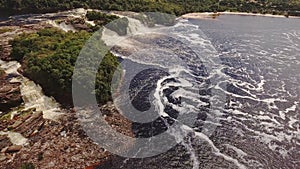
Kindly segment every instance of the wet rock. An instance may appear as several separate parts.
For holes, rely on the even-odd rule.
[[[4,149],[4,148],[12,145],[12,144],[7,136],[8,135],[0,135],[0,150]]]
[[[74,110],[68,110],[60,120],[59,122],[43,119],[43,112],[36,112],[32,114],[28,113],[29,116],[27,120],[23,119],[25,115],[20,114],[16,119],[12,119],[12,125],[17,121],[23,121],[23,123],[13,130],[22,134],[23,136],[28,138],[28,143],[16,153],[13,154],[14,158],[8,157],[12,161],[8,163],[4,162],[0,163],[0,168],[19,168],[25,160],[32,163],[36,168],[41,168],[50,169],[55,168],[59,169],[70,168],[76,168],[81,169],[94,164],[101,164],[111,159],[112,155],[96,144],[86,135],[77,118]],[[131,127],[130,123],[126,122],[126,119],[121,117],[112,104],[101,108],[103,110],[108,111],[112,111],[106,118],[109,124],[113,125],[115,129],[126,134],[130,135]],[[6,154],[12,156],[11,152]],[[6,149],[12,145],[7,145]]]
[[[43,116],[43,112],[39,111],[41,112],[37,112],[33,114],[32,115],[28,120],[25,121],[30,123],[37,119],[41,118]]]
[[[23,148],[22,147],[21,145],[14,145],[12,146],[11,146],[5,149],[4,153],[14,153],[19,151]]]
[[[0,59],[7,61],[9,61],[10,60],[9,55],[11,51],[11,45],[10,45],[6,43],[4,44],[2,44],[1,47],[3,49],[0,49],[1,53],[0,51]]]
[[[27,137],[27,138],[32,136],[42,129],[43,126],[46,120],[43,117],[43,113],[41,112],[38,112],[31,114],[31,116],[26,120],[22,122],[22,124],[15,128],[14,127],[14,131],[21,133],[23,136]]]
[[[22,110],[18,111],[16,114],[15,113],[13,118],[15,119],[20,117],[21,116],[24,121],[30,117],[32,113],[36,111],[36,108],[29,108],[31,109]]]
[[[5,112],[9,111],[11,108],[19,106],[23,101],[22,98],[20,90],[20,83],[10,83],[6,78],[7,75],[3,72],[1,73],[0,74],[0,111]]]
[[[22,121],[16,121],[14,124],[9,126],[8,128],[9,128],[13,129],[18,127],[19,126],[24,122]]]

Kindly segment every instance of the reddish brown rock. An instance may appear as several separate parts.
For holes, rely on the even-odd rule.
[[[88,166],[97,166],[97,164],[103,164],[110,160],[113,156],[91,140],[85,133],[81,126],[81,124],[78,120],[74,111],[70,110],[63,116],[59,122],[42,119],[42,113],[37,113],[31,114],[29,118],[23,119],[25,115],[20,114],[17,119],[13,119],[14,123],[17,121],[22,121],[23,123],[13,130],[20,133],[24,136],[29,139],[27,144],[18,152],[14,153],[14,157],[12,161],[7,160],[0,163],[0,168],[20,168],[23,162],[30,162],[37,168],[51,169],[53,168],[62,169],[66,168],[83,169]],[[131,130],[131,124],[126,119],[121,117],[121,116],[112,105],[100,107],[102,111],[112,111],[106,117],[109,124],[114,125],[118,131],[128,135],[132,135]],[[33,131],[37,131],[35,134],[27,135]],[[40,126],[41,122],[44,125]]]
[[[8,135],[0,135],[0,150],[2,150],[6,147],[13,145],[12,144],[7,136]]]
[[[20,90],[20,83],[11,83],[6,79],[7,75],[2,71],[1,73],[0,71],[0,111],[5,112],[10,110],[11,108],[19,106],[22,102],[23,101],[22,98]]]
[[[28,115],[21,116],[12,126],[14,126],[14,128],[9,128],[11,129],[22,134],[23,136],[28,138],[32,136],[41,130],[43,126],[46,121],[43,117],[43,113],[41,112],[36,112],[28,116]]]
[[[60,169],[70,168],[75,169],[82,169],[88,166],[96,164],[108,164],[107,161],[111,161],[113,155],[103,149],[87,136],[76,116],[74,110],[66,113],[60,121],[61,122],[56,122],[44,119],[41,112],[32,114],[28,113],[16,115],[14,119],[7,119],[0,122],[0,130],[4,131],[8,128],[12,129],[15,132],[21,133],[24,137],[28,138],[27,144],[22,147],[13,145],[5,135],[2,139],[0,136],[0,145],[4,152],[15,152],[13,153],[3,153],[0,157],[0,168],[6,169],[21,168],[25,163],[36,168],[51,169],[53,168]],[[39,24],[27,26],[16,26],[12,29],[16,31],[12,34],[0,35],[0,43],[4,48],[4,52],[0,53],[0,58],[6,60],[10,60],[9,55],[11,48],[8,41],[13,39],[13,37],[23,32],[29,33],[45,27],[49,27],[48,23],[39,23]],[[111,126],[116,130],[126,135],[132,136],[131,127],[131,123],[120,115],[112,105],[104,107],[100,109],[106,112],[106,119]],[[7,76],[1,76],[0,87],[5,86],[0,93],[0,106],[1,108],[2,97],[8,101],[18,101],[19,85],[21,84],[11,84],[4,78]],[[71,24],[78,24],[77,28],[87,29],[80,21]],[[10,109],[6,101],[3,107]],[[8,84],[12,87],[7,87]]]
[[[6,149],[5,149],[4,153],[14,153],[19,151],[23,148],[22,147],[21,145],[13,145],[11,146]]]

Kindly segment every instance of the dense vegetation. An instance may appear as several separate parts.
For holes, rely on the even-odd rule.
[[[175,14],[179,15],[190,12],[204,12],[223,11],[228,10],[232,11],[253,12],[279,14],[286,14],[290,11],[291,14],[296,15],[300,14],[293,11],[300,11],[300,0],[0,0],[0,8],[1,14],[25,13],[40,12],[45,12],[70,9],[82,7],[85,8],[92,8],[106,10],[114,10],[143,12],[148,11],[156,11]]]
[[[107,14],[95,11],[88,11],[86,15],[87,19],[91,21],[99,21],[103,22],[101,24],[105,25],[111,22],[116,19],[120,19],[119,18],[118,16],[114,15]]]
[[[69,32],[64,32],[53,28],[40,30],[36,33],[28,34],[23,34],[14,39],[11,43],[13,47],[11,55],[12,58],[21,62],[24,70],[24,74],[42,86],[46,94],[53,96],[62,103],[70,104],[72,99],[71,95],[72,89],[72,77],[75,63],[80,52],[85,43],[90,37],[90,33],[84,31],[80,31],[75,33]],[[100,66],[97,77],[96,82],[95,92],[99,103],[104,103],[111,99],[110,86],[112,76],[118,64],[116,57],[110,53],[107,53]]]

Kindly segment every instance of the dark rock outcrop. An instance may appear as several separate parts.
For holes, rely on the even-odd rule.
[[[19,106],[23,101],[22,98],[20,90],[20,83],[10,83],[6,78],[6,74],[2,72],[1,74],[0,72],[0,111],[5,112],[9,111],[11,108]]]

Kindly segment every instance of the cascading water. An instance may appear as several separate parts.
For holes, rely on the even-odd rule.
[[[27,109],[35,108],[35,112],[41,111],[43,112],[43,116],[45,119],[56,120],[57,120],[62,113],[63,112],[60,108],[58,103],[52,98],[44,95],[41,87],[22,75],[17,71],[21,66],[19,62],[13,61],[7,62],[0,60],[0,67],[9,75],[13,75],[13,79],[12,77],[10,81],[13,82],[20,82],[21,84],[20,88],[21,90],[21,94],[24,101],[24,110],[29,110]],[[13,111],[12,116],[13,118],[13,115],[18,112],[17,111]]]
[[[229,168],[299,168],[299,115],[299,39],[300,35],[299,30],[295,29],[300,27],[299,22],[293,22],[289,19],[231,16],[221,16],[216,20],[181,20],[175,25],[169,28],[148,28],[136,20],[129,18],[128,36],[119,36],[114,32],[105,29],[102,38],[108,45],[116,44],[122,49],[116,48],[113,52],[126,61],[124,78],[126,81],[126,73],[140,67],[155,66],[166,71],[159,73],[150,69],[134,77],[131,93],[130,103],[139,108],[147,108],[149,103],[153,104],[160,118],[148,123],[133,123],[133,130],[137,137],[148,137],[164,132],[177,120],[178,114],[184,114],[197,115],[195,119],[180,119],[188,123],[192,121],[193,125],[183,125],[181,129],[170,132],[180,144],[173,149],[156,157],[140,160],[127,158],[126,163],[122,163],[123,168],[147,168],[146,164],[158,168]],[[21,82],[21,91],[25,104],[25,109],[33,108],[44,113],[44,118],[55,120],[63,112],[55,100],[44,95],[40,86],[31,81],[17,72],[20,64],[14,61],[8,62],[0,61],[1,68],[12,77],[10,81]],[[82,16],[85,11],[68,11],[63,13],[14,17],[17,22],[29,24],[44,21],[49,21],[56,24],[52,18],[74,16]],[[9,135],[13,143],[23,145],[27,140],[16,133],[0,133]],[[156,54],[149,46],[155,48],[162,47],[166,50],[170,50],[181,57],[174,59],[173,55],[163,50]],[[168,31],[174,33],[177,38],[165,38],[161,41],[155,39]],[[221,92],[226,95],[224,100],[212,95],[211,88]],[[216,127],[215,131],[209,136],[205,134],[205,125]],[[189,48],[179,47],[176,40],[188,44]],[[55,25],[65,31],[74,29],[64,25]],[[227,102],[219,107],[212,107],[212,102]],[[146,49],[151,52],[135,54],[140,49]],[[182,137],[183,132],[190,133],[186,139]],[[143,91],[153,97],[146,97],[139,91]],[[214,84],[210,80],[215,78],[219,79]],[[155,91],[149,92],[139,85]],[[141,36],[129,37],[139,32]],[[201,65],[209,70],[207,75]],[[216,64],[217,59],[222,61]],[[194,56],[202,56],[200,59]],[[200,28],[204,31],[207,37],[203,33]],[[277,24],[283,22],[287,24]],[[150,32],[149,37],[145,37]],[[196,55],[192,51],[196,51]]]
[[[154,28],[147,32],[141,25],[141,32],[140,36],[113,38],[119,39],[112,51],[124,61],[125,78],[132,80],[132,75],[125,77],[133,70],[137,71],[154,65],[167,71],[167,75],[162,74],[158,81],[154,76],[159,76],[150,70],[136,76],[133,80],[136,85],[129,89],[133,97],[128,103],[122,99],[116,100],[117,106],[132,104],[137,108],[145,109],[149,103],[153,103],[162,118],[152,122],[142,123],[134,123],[133,128],[137,137],[150,137],[166,131],[173,123],[180,112],[184,114],[192,110],[199,113],[195,126],[186,125],[180,130],[172,133],[185,149],[186,153],[180,156],[189,155],[192,162],[191,168],[261,168],[272,167],[295,168],[300,165],[296,161],[299,139],[299,90],[297,83],[299,79],[299,30],[294,29],[300,26],[291,19],[280,19],[291,26],[287,28],[279,25],[274,18],[230,16],[221,16],[226,21],[212,20],[181,20],[176,25],[169,28]],[[160,163],[166,168],[172,168],[172,162],[166,162],[162,160],[175,158],[178,162],[182,157],[177,157],[176,153],[182,154],[183,149],[176,148],[170,152],[145,160],[127,159],[122,167],[126,168],[135,167],[144,168],[148,164]],[[164,34],[166,30],[175,33],[176,37],[193,49],[201,58],[193,57],[193,53],[186,48],[179,48],[176,44],[176,40],[169,38],[160,38],[156,41],[148,33]],[[188,54],[180,53],[182,57],[180,62],[162,51],[156,53],[149,50],[164,47],[165,51],[171,49],[166,47],[167,42],[173,45],[174,52],[183,49]],[[209,123],[217,126],[211,136],[205,134],[203,125]],[[129,29],[138,32],[139,28],[137,21],[130,20]],[[209,92],[213,88],[226,96],[217,98]],[[176,163],[177,167],[190,168],[183,157],[181,162]],[[206,77],[202,75],[201,62],[205,65],[209,72]],[[256,25],[254,19],[260,21],[264,20],[274,26],[264,25]],[[194,133],[182,142],[182,131]],[[212,121],[208,118],[214,110],[217,121]],[[201,85],[217,77],[216,84]],[[221,101],[220,107],[211,107],[211,103]],[[104,40],[109,46],[115,42],[109,41],[104,33]],[[198,89],[189,91],[186,86],[192,86]],[[182,65],[183,61],[186,65],[174,69],[174,65]],[[152,86],[156,86],[153,93],[147,90],[153,90]],[[205,30],[206,37],[200,28]],[[241,24],[235,20],[243,20]],[[265,161],[267,158],[270,162]],[[247,23],[247,19],[251,24]],[[147,99],[146,95],[150,95]]]
[[[34,108],[36,112],[41,111],[43,112],[43,117],[46,119],[57,120],[63,111],[60,107],[59,103],[57,103],[53,98],[44,95],[41,87],[18,72],[18,70],[21,66],[19,62],[13,61],[8,62],[0,60],[0,64],[2,69],[7,73],[5,74],[11,75],[13,78],[10,79],[11,82],[20,82],[22,86],[20,86],[22,97],[24,101],[24,109],[29,109]],[[86,14],[87,10],[79,8],[81,9],[76,9],[68,11],[60,12],[56,13],[38,14],[34,14],[14,16],[10,17],[12,20],[13,18],[16,25],[21,24],[36,24],[40,23],[45,22],[49,24],[66,32],[71,31],[76,32],[75,28],[71,25],[67,25],[65,22],[57,23],[55,19],[72,17],[73,18],[84,18],[85,14]],[[17,30],[22,28],[18,28],[10,32],[6,32],[0,36],[4,39],[9,40],[14,38],[12,37],[21,32]],[[11,114],[13,115],[18,112],[15,111]]]
[[[214,60],[216,53],[207,39],[197,30],[198,26],[188,25],[181,22],[170,28],[163,27],[150,29],[143,26],[136,20],[130,18],[128,30],[135,30],[128,33],[131,36],[114,38],[119,39],[116,45],[113,49],[114,53],[122,58],[121,66],[125,71],[125,80],[132,80],[133,84],[125,87],[120,90],[126,91],[128,86],[131,94],[132,98],[121,97],[115,99],[115,104],[125,110],[129,110],[128,105],[132,104],[137,109],[145,109],[150,108],[150,103],[154,104],[155,109],[161,117],[158,118],[152,122],[142,123],[133,123],[133,130],[137,137],[151,137],[167,131],[177,119],[179,114],[183,114],[181,121],[191,125],[184,125],[178,130],[172,130],[170,134],[177,138],[178,142],[182,144],[190,154],[191,161],[193,161],[193,169],[198,169],[200,163],[191,142],[181,142],[184,138],[184,133],[197,133],[193,135],[203,141],[208,142],[212,148],[214,153],[241,168],[246,168],[235,159],[221,152],[206,135],[198,132],[197,129],[208,134],[210,130],[205,123],[209,123],[216,126],[220,125],[216,119],[223,114],[219,111],[216,111],[220,107],[214,107],[216,112],[208,112],[207,108],[211,106],[206,94],[201,95],[202,92],[207,93],[207,87],[212,88],[218,88],[212,84],[204,84],[219,76],[225,76],[218,70],[211,71],[209,75],[203,64],[205,61],[205,64],[218,67]],[[107,38],[114,33],[108,30],[103,32],[102,38],[107,45],[112,45],[112,41]],[[155,66],[165,70],[167,73],[160,72],[154,69],[147,69],[141,72],[135,72],[149,67],[149,65]],[[146,91],[155,89],[153,96],[149,103],[145,96],[145,92],[152,95]],[[192,41],[201,43],[201,49],[196,44],[184,46]],[[167,33],[168,36],[163,37],[165,32],[174,32],[174,34]],[[138,73],[135,77],[131,77],[134,73]],[[157,81],[157,76],[163,79]],[[186,29],[193,31],[187,33]],[[189,116],[185,120],[184,116]],[[201,58],[197,55],[204,56]],[[114,36],[119,36],[115,33]],[[124,82],[125,84],[131,82]],[[155,88],[149,86],[156,86]]]
[[[68,25],[64,22],[60,23],[55,22],[57,21],[50,20],[48,23],[54,27],[58,28],[66,32],[70,31],[75,32],[76,30],[72,25]]]
[[[6,61],[0,60],[0,66],[5,72],[8,75],[10,82],[19,82],[21,83],[20,87],[21,93],[24,103],[20,108],[11,112],[11,119],[20,111],[25,110],[34,110],[34,112],[32,113],[43,112],[43,118],[55,121],[57,121],[64,112],[64,110],[60,108],[60,104],[56,102],[54,98],[44,95],[42,88],[38,85],[18,72],[18,70],[21,66],[19,62],[13,61]],[[55,20],[59,18],[65,18],[69,17],[78,18],[83,18],[88,10],[82,9],[76,9],[68,11],[56,13],[40,14],[33,14],[25,15],[13,16],[8,19],[9,23],[11,18],[15,25],[40,24],[44,22],[49,24],[66,32],[71,31],[76,32],[75,28],[71,25],[68,25],[64,22],[58,24]],[[1,132],[0,135],[7,134],[13,144],[20,145],[26,144],[28,139],[24,138],[20,133],[17,133],[10,131],[6,132]],[[3,45],[8,43],[4,41],[12,40],[15,35],[22,33],[22,29],[20,26],[19,28],[15,28],[12,31],[1,34],[1,37],[4,42]],[[2,26],[7,26],[5,21],[0,24]],[[11,26],[11,23],[7,24]],[[34,30],[29,30],[30,32]]]

